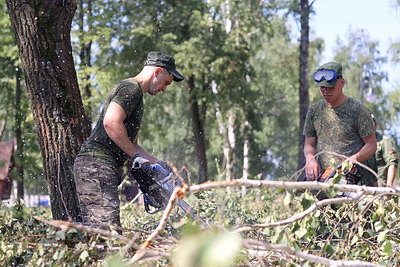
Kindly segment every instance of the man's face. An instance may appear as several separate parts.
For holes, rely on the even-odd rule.
[[[148,93],[152,95],[155,95],[160,92],[165,92],[167,87],[168,86],[172,83],[173,79],[173,75],[169,73],[166,69],[161,68],[157,68],[154,72],[154,75],[150,84],[150,87]]]
[[[320,92],[322,96],[330,106],[335,106],[342,100],[343,92],[342,90],[344,85],[344,80],[343,78],[339,78],[336,82],[334,87],[325,87],[321,86],[320,88]]]

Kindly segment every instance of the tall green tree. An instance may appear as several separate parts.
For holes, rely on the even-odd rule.
[[[21,88],[21,73],[19,65],[18,53],[11,30],[11,27],[9,19],[6,15],[5,1],[2,6],[2,15],[0,20],[1,28],[1,34],[2,38],[0,47],[1,67],[2,71],[1,76],[1,86],[2,90],[0,94],[2,101],[0,109],[5,112],[0,117],[1,126],[0,133],[0,140],[5,139],[14,141],[17,148],[13,156],[16,163],[15,169],[16,169],[17,176],[13,175],[17,182],[17,195],[20,199],[24,197],[24,165],[20,163],[24,162],[23,157],[23,147],[22,126],[25,120],[26,114],[24,110],[23,100],[20,100],[23,96]]]
[[[53,218],[65,220],[70,219],[79,220],[79,213],[74,180],[72,170],[74,159],[80,146],[88,135],[90,130],[88,121],[85,115],[83,108],[73,62],[71,42],[70,37],[71,23],[76,7],[74,1],[55,1],[27,2],[16,0],[7,0],[7,7],[19,52],[27,86],[43,161],[44,169],[49,191]]]
[[[334,60],[342,64],[346,80],[345,94],[363,103],[370,108],[372,112],[377,112],[383,94],[382,81],[387,78],[387,73],[382,71],[382,66],[387,60],[386,56],[383,56],[378,47],[379,43],[380,42],[371,40],[368,33],[364,30],[351,30],[350,28],[346,35],[346,42],[338,39],[337,45],[334,50],[335,54]],[[368,92],[366,87],[363,87],[363,76],[366,70],[370,75],[370,87],[377,96],[377,102],[373,103],[366,101],[365,96]]]
[[[7,10],[5,0],[0,0],[2,11],[0,14],[0,31],[2,37],[0,41],[0,64],[2,71],[0,74],[0,104],[0,140],[4,141],[15,140],[16,149],[14,155],[16,165],[10,174],[17,183],[17,196],[23,198],[25,194],[34,193],[45,194],[47,190],[45,188],[45,182],[42,174],[43,170],[38,149],[37,138],[35,131],[29,106],[29,102],[21,69],[18,48],[15,42]]]
[[[78,51],[77,53],[79,60],[79,68],[80,86],[84,98],[87,102],[86,107],[86,113],[88,117],[89,121],[91,121],[92,111],[93,107],[92,100],[92,86],[91,82],[92,58],[92,49],[93,37],[91,29],[93,27],[92,22],[93,22],[92,15],[93,17],[92,4],[92,0],[85,1],[81,0],[77,0],[77,12],[76,19],[78,27],[77,34]]]
[[[18,65],[18,53],[17,48],[14,41],[8,16],[5,15],[7,11],[4,0],[1,0],[1,14],[5,14],[0,16],[0,31],[2,37],[0,41],[0,66],[2,70],[0,73],[0,83],[1,87],[0,92],[0,97],[2,100],[0,103],[0,139],[6,131],[7,125],[12,118],[9,117],[8,114],[12,113],[14,98],[13,89],[16,83],[12,84],[16,73],[15,69]]]
[[[250,141],[249,136],[249,132],[253,123],[250,119],[249,114],[250,107],[248,103],[249,97],[248,93],[254,76],[254,70],[250,62],[251,57],[256,53],[251,48],[252,39],[256,36],[261,36],[267,28],[266,23],[268,21],[270,14],[264,13],[263,3],[256,1],[241,2],[233,1],[220,2],[221,14],[213,17],[223,19],[218,23],[224,25],[226,35],[220,57],[215,60],[215,74],[213,92],[215,96],[214,100],[217,118],[218,126],[223,142],[223,162],[226,164],[220,168],[226,172],[226,179],[230,180],[238,176],[237,170],[245,163],[238,159],[248,157],[248,153],[244,154],[246,143]],[[249,175],[244,172],[244,176]],[[251,163],[249,160],[247,164]]]
[[[291,122],[299,101],[288,89],[287,84],[292,88],[298,83],[298,74],[287,76],[297,64],[292,64],[299,56],[293,50],[290,29],[285,26],[286,17],[277,18],[274,14],[277,9],[286,8],[281,0],[270,3],[263,1],[187,1],[183,4],[171,1],[156,1],[154,5],[144,1],[114,3],[97,1],[92,2],[92,26],[84,35],[93,37],[93,46],[99,49],[93,50],[92,95],[101,104],[101,98],[119,80],[135,75],[143,65],[147,51],[160,50],[175,56],[178,67],[187,78],[185,83],[173,84],[166,94],[159,95],[155,98],[145,96],[146,112],[139,136],[139,142],[159,157],[181,165],[185,165],[193,172],[192,181],[199,182],[215,179],[217,173],[227,177],[241,177],[235,170],[245,169],[253,175],[270,170],[271,175],[287,168],[269,162],[270,149],[280,143],[290,146],[287,150],[274,149],[274,161],[284,158],[283,164],[293,165],[293,150],[296,144],[290,143],[297,138],[292,136],[293,132],[298,132],[298,122]],[[278,112],[283,118],[270,111],[279,109],[264,96],[273,94],[279,98],[283,96],[290,112]],[[279,40],[279,45],[289,49],[282,52],[270,39]],[[274,69],[285,69],[286,75],[275,76]],[[267,54],[272,60],[264,65],[266,58],[257,58],[261,54]],[[270,51],[277,54],[285,54],[282,60],[276,60]],[[268,133],[261,138],[254,138],[260,132]],[[275,126],[289,122],[279,131]],[[264,119],[278,124],[263,124]],[[283,81],[277,81],[274,77],[280,77]],[[95,114],[99,106],[93,109]]]
[[[349,29],[346,35],[346,42],[339,39],[335,51],[335,60],[342,63],[346,80],[345,93],[366,105],[376,117],[379,122],[380,130],[385,131],[397,140],[398,136],[395,130],[391,130],[399,123],[399,96],[400,86],[394,86],[385,92],[382,85],[383,81],[388,80],[388,74],[383,70],[383,64],[387,62],[387,58],[378,48],[379,42],[371,39],[366,31],[361,29],[355,30]],[[369,71],[369,87],[363,87],[363,72]],[[368,102],[365,97],[370,89],[376,96],[375,102]]]
[[[290,30],[286,24],[285,19],[275,15],[274,18],[270,23],[272,28],[277,34],[270,36],[266,36],[262,39],[263,49],[259,50],[254,60],[256,76],[252,84],[252,89],[257,93],[258,97],[254,102],[254,106],[256,111],[254,121],[259,121],[255,130],[254,135],[256,148],[254,148],[252,157],[254,157],[253,172],[262,171],[264,178],[272,179],[285,178],[290,175],[297,167],[298,135],[298,83],[299,77],[298,68],[298,46],[290,41]]]

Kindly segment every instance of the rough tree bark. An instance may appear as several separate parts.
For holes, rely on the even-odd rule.
[[[71,24],[76,8],[76,1],[66,0],[44,0],[40,1],[24,0],[7,0],[7,6],[12,26],[18,47],[26,82],[42,155],[45,174],[50,197],[52,214],[54,219],[64,220],[71,219],[80,221],[72,168],[74,160],[80,146],[90,133],[90,126],[84,112],[73,61],[70,36]]]

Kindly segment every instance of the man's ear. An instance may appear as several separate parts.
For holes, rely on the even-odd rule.
[[[346,81],[343,77],[338,81],[340,82],[342,87],[344,87],[346,83]]]
[[[163,68],[159,67],[156,67],[154,70],[154,76],[157,77],[161,72],[162,74]]]

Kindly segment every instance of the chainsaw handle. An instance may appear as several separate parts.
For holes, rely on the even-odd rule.
[[[150,204],[149,203],[145,201],[144,204],[146,212],[148,212],[150,214],[154,214],[162,210],[164,209],[162,208],[152,210],[150,207]]]
[[[156,163],[155,164],[151,164],[150,166],[152,170],[156,170],[161,172],[166,175],[170,175],[169,174],[160,164]]]

